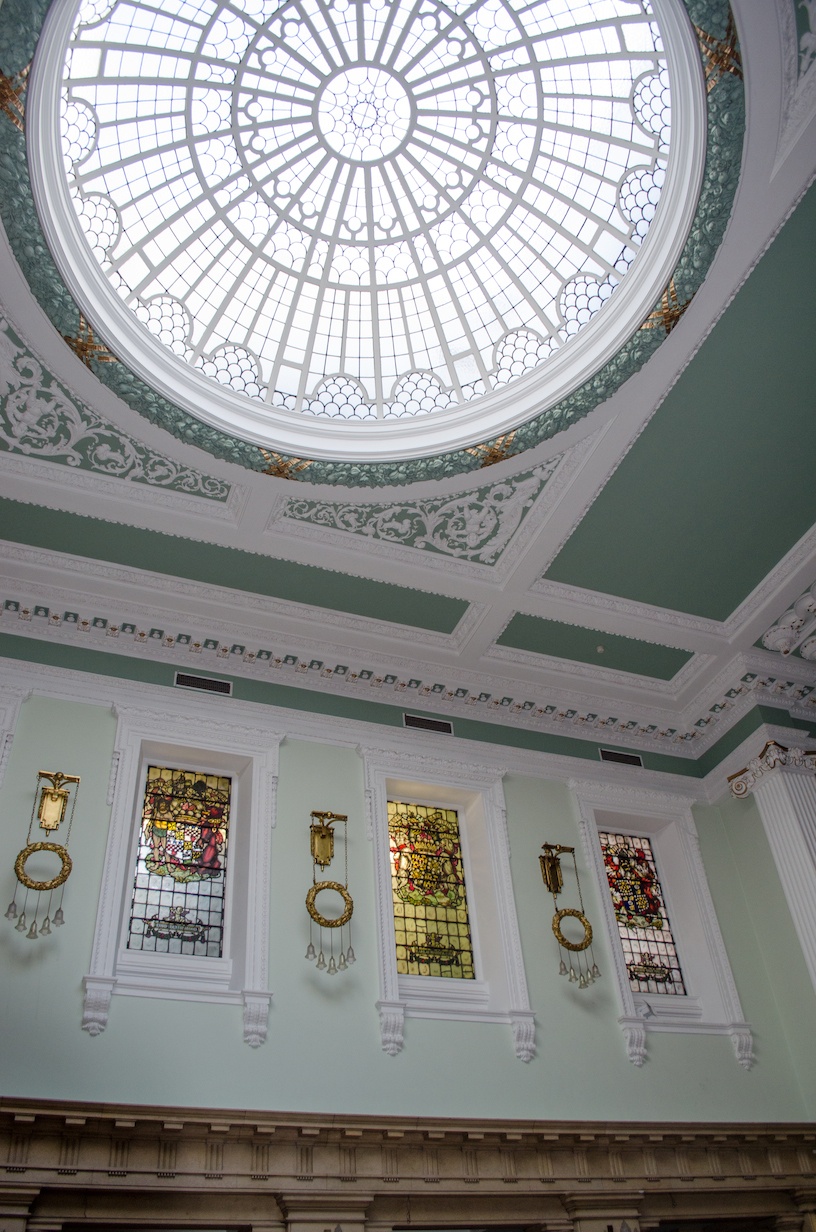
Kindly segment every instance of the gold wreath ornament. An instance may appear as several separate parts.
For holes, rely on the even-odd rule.
[[[15,873],[19,882],[29,889],[40,892],[50,891],[62,885],[68,878],[72,870],[72,861],[65,847],[55,843],[47,842],[36,842],[28,845],[19,853],[15,862]],[[51,880],[43,881],[36,881],[29,877],[25,871],[25,865],[29,857],[39,851],[51,851],[60,858],[62,865],[60,872]]]
[[[337,881],[323,881],[313,885],[309,890],[306,897],[306,905],[308,913],[315,922],[322,927],[329,928],[337,928],[347,923],[351,918],[353,911],[353,900],[346,887]],[[333,890],[340,894],[344,902],[344,909],[341,915],[334,919],[327,918],[320,914],[315,906],[315,900],[318,894],[325,890]]]
[[[592,927],[586,916],[579,909],[559,909],[553,917],[552,928],[555,936],[560,945],[569,951],[578,952],[585,950],[591,945],[593,937]],[[570,942],[563,934],[561,930],[561,923],[564,917],[571,917],[580,921],[584,929],[584,937],[579,943]]]

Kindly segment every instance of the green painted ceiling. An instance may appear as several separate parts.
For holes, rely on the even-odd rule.
[[[816,187],[812,187],[667,398],[548,570],[548,579],[724,621],[814,522],[816,515],[813,436],[816,405],[816,351],[813,305],[816,269]]]
[[[520,613],[516,613],[498,640],[498,644],[544,655],[554,656],[615,670],[635,673],[663,680],[670,680],[692,656],[689,652]]]
[[[467,609],[467,602],[243,551],[57,511],[0,498],[0,536],[11,541],[225,587],[438,632],[451,633]]]

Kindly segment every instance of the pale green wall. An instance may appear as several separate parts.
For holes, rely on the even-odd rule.
[[[814,1029],[816,1025],[816,997],[753,796],[741,801],[729,796],[716,808],[695,810],[701,845],[715,904],[746,1017],[754,1027],[756,1056],[763,1065],[766,1057],[787,1050],[808,1118],[816,1117],[816,1066],[814,1062]]]
[[[509,1026],[407,1020],[405,1051],[394,1059],[382,1053],[375,1005],[378,995],[372,851],[365,832],[361,762],[355,751],[287,740],[281,750],[278,823],[274,833],[270,986],[274,994],[268,1042],[256,1051],[242,1043],[240,1008],[115,995],[107,1031],[95,1040],[80,1030],[82,976],[87,973],[106,832],[105,796],[115,722],[107,710],[35,698],[25,704],[0,803],[5,856],[0,884],[8,902],[13,888],[12,858],[23,844],[36,769],[53,767],[82,774],[82,792],[71,850],[76,864],[66,897],[66,926],[48,942],[28,942],[0,917],[0,958],[6,970],[0,1017],[4,1095],[299,1111],[531,1118],[779,1120],[806,1118],[813,1109],[798,1093],[804,1076],[805,1018],[816,1023],[814,1008],[792,991],[798,975],[770,980],[767,972],[781,959],[769,951],[753,961],[754,936],[780,924],[779,892],[754,901],[750,862],[734,861],[729,836],[735,819],[707,809],[701,817],[704,855],[720,884],[715,894],[744,1003],[760,1042],[760,1064],[747,1075],[736,1065],[728,1038],[651,1035],[649,1062],[639,1071],[627,1061],[610,981],[611,958],[602,940],[596,952],[606,978],[582,994],[556,975],[557,956],[550,929],[551,903],[541,883],[536,856],[543,840],[579,843],[566,787],[512,776],[505,783],[515,885],[530,993],[538,1020],[539,1057],[527,1066],[515,1059]],[[355,900],[354,944],[359,960],[347,975],[329,979],[304,960],[309,926],[303,902],[311,877],[307,832],[312,808],[349,813],[349,884]],[[588,874],[583,879],[588,914],[597,925],[601,916]],[[783,1000],[790,990],[792,1015]]]

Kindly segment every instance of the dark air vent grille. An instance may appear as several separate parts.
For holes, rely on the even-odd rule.
[[[601,760],[609,762],[632,766],[643,767],[643,762],[640,755],[614,750],[601,748],[599,751]]]
[[[230,696],[232,692],[232,682],[200,676],[176,672],[175,677],[175,686],[178,687]]]
[[[451,722],[443,720],[435,719],[404,713],[403,718],[405,727],[445,734],[453,735],[453,726]]]

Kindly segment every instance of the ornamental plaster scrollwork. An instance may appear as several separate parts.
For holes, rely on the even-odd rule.
[[[40,459],[94,473],[191,495],[218,503],[227,502],[232,486],[222,479],[204,474],[174,461],[145,446],[72,396],[29,351],[5,318],[0,317],[0,445],[10,453]]]
[[[560,455],[528,473],[509,478],[458,497],[387,504],[340,504],[316,501],[289,500],[284,515],[287,519],[403,546],[485,564],[494,564],[562,460]]]
[[[750,761],[745,769],[728,777],[731,793],[738,798],[745,798],[771,772],[780,769],[793,769],[808,773],[816,772],[816,750],[806,751],[800,748],[786,748],[775,741],[769,741],[758,756]]]

